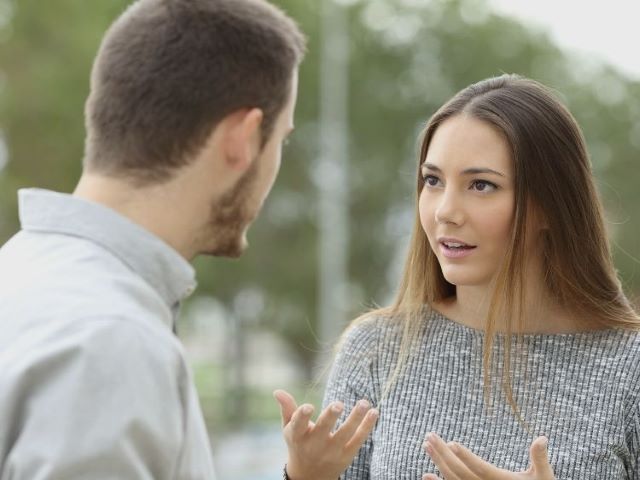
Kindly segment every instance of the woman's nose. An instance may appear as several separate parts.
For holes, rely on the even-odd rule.
[[[463,206],[460,199],[457,194],[451,191],[444,191],[438,200],[439,202],[435,211],[435,219],[437,223],[446,224],[452,224],[459,225],[463,223],[464,219],[464,215]]]

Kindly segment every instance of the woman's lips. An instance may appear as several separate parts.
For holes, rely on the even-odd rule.
[[[462,258],[471,255],[474,251],[476,247],[475,246],[471,247],[472,246],[460,248],[451,248],[447,247],[444,243],[440,243],[440,249],[443,255],[447,258]]]

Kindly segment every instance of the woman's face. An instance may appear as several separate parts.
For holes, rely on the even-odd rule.
[[[496,273],[508,247],[515,209],[514,170],[508,144],[499,131],[487,123],[464,114],[460,114],[448,119],[438,127],[431,141],[421,172],[424,179],[424,186],[419,198],[419,210],[421,223],[429,242],[439,261],[444,277],[449,283],[459,286],[488,286]]]

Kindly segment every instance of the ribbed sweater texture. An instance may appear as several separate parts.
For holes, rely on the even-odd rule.
[[[373,432],[341,479],[347,480],[420,479],[424,473],[439,473],[422,447],[428,433],[435,432],[445,440],[459,442],[493,465],[516,472],[529,468],[529,446],[539,434],[548,436],[550,462],[558,480],[613,479],[640,480],[640,333],[613,329],[567,334],[526,334],[512,352],[515,371],[512,376],[513,393],[524,422],[518,420],[497,381],[492,384],[489,403],[485,400],[482,366],[483,332],[455,322],[432,310],[424,313],[424,328],[412,347],[405,369],[383,399],[383,390],[397,362],[401,330],[398,323],[382,317],[372,317],[349,329],[337,355],[328,382],[323,404],[338,400],[346,404],[341,423],[359,399],[365,398],[380,409],[380,417]],[[493,346],[494,365],[502,365],[504,357],[503,337],[499,335]]]

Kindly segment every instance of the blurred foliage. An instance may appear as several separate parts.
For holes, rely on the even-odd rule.
[[[229,401],[229,396],[233,396],[233,392],[221,389],[220,385],[224,383],[223,374],[219,369],[208,364],[196,365],[194,367],[194,379],[196,383],[204,417],[207,425],[215,427],[216,436],[222,433],[226,430],[235,430],[242,422],[254,424],[276,424],[280,422],[280,411],[270,389],[250,388],[243,391],[242,399],[233,398],[234,401]],[[311,391],[304,385],[296,385],[287,390],[297,399],[299,404],[308,403],[319,405],[322,400],[322,393],[317,390]]]
[[[385,303],[393,290],[412,218],[417,135],[431,114],[457,90],[480,79],[509,71],[529,76],[557,89],[584,129],[601,192],[609,215],[616,262],[629,294],[640,290],[639,264],[640,252],[640,197],[638,163],[640,148],[640,84],[591,58],[564,53],[542,32],[490,12],[481,0],[351,0],[347,7],[351,39],[350,86],[350,197],[351,237],[349,269],[353,316],[372,302]],[[16,189],[25,185],[71,191],[79,175],[83,148],[83,104],[88,92],[90,65],[104,30],[129,2],[125,0],[58,0],[49,3],[38,0],[0,0],[0,129],[8,143],[9,162],[0,176],[0,243],[17,230]],[[313,0],[273,0],[297,19],[309,38],[309,53],[300,71],[300,93],[296,117],[297,129],[285,154],[281,174],[261,216],[250,232],[251,249],[239,260],[201,258],[196,262],[200,283],[199,294],[213,295],[233,313],[239,309],[246,292],[258,292],[261,310],[252,328],[271,328],[286,338],[310,374],[316,352],[317,249],[316,198],[314,191],[314,161],[319,157],[318,126],[319,98],[320,2]]]

